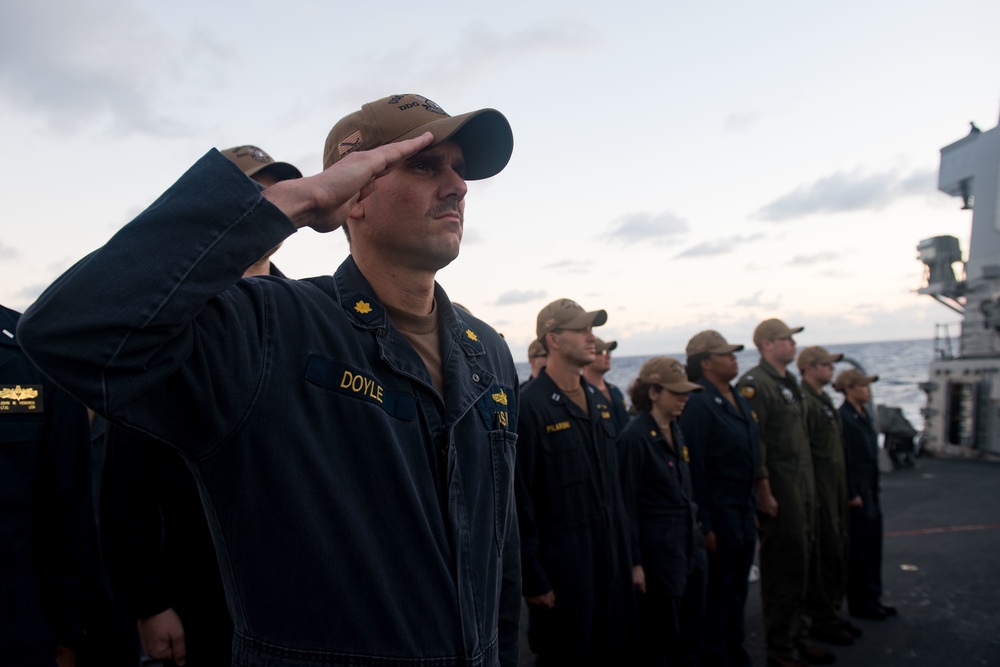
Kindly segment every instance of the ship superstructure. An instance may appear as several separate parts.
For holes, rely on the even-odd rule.
[[[960,199],[962,210],[972,210],[972,222],[967,257],[963,263],[958,239],[953,236],[939,236],[921,241],[917,247],[919,258],[925,265],[925,285],[919,292],[930,296],[963,316],[957,334],[941,324],[936,332],[935,359],[931,364],[928,381],[920,385],[927,395],[927,403],[923,411],[925,422],[921,445],[928,451],[945,455],[1000,457],[1000,200],[1000,125],[984,132],[971,123],[971,130],[967,136],[941,149],[938,189]]]

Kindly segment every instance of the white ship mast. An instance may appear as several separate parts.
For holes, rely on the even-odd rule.
[[[927,405],[924,409],[925,425],[922,444],[927,450],[950,455],[979,456],[1000,456],[1000,200],[1000,124],[987,132],[970,123],[971,130],[967,136],[941,149],[938,189],[961,200],[963,209],[973,211],[968,257],[963,264],[958,239],[953,236],[940,236],[922,240],[916,249],[925,265],[925,286],[918,292],[931,296],[963,316],[958,351],[939,346],[936,360],[931,364],[929,381],[921,385],[927,395]],[[959,262],[963,272],[956,277],[954,266]]]

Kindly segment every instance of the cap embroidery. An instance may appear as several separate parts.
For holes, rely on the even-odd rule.
[[[370,304],[366,303],[365,301],[359,300],[354,307],[355,311],[361,314],[367,314],[372,312],[372,308]]]
[[[360,148],[362,140],[360,130],[356,130],[356,131],[338,143],[338,155],[341,157]]]
[[[425,102],[423,106],[427,111],[441,115],[447,116],[448,114],[436,103],[430,100],[425,98]]]
[[[234,155],[238,158],[248,157],[260,163],[267,164],[274,162],[272,158],[260,148],[250,145],[241,146],[234,149]]]

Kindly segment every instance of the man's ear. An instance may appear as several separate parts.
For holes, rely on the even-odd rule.
[[[363,220],[365,217],[365,200],[366,196],[364,192],[360,193],[362,194],[356,195],[354,199],[346,204],[348,208],[348,219],[353,220]]]

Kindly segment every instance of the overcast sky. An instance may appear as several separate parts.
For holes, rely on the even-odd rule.
[[[805,328],[799,344],[829,344],[932,337],[935,322],[956,321],[956,315],[914,291],[923,285],[915,245],[928,236],[955,234],[966,252],[971,214],[936,189],[939,149],[967,134],[970,120],[987,131],[1000,115],[1000,3],[990,0],[790,2],[632,2],[380,3],[220,1],[41,0],[30,4],[0,0],[0,174],[5,212],[0,235],[0,303],[23,311],[57,275],[142,210],[208,149],[252,143],[309,174],[319,170],[324,137],[337,119],[371,100],[397,93],[425,94],[453,115],[485,106],[500,109],[512,124],[516,148],[506,171],[469,189],[462,255],[438,276],[450,296],[505,334],[516,360],[524,360],[539,308],[561,296],[610,314],[599,336],[619,341],[619,356],[677,352],[700,329],[716,328],[732,341],[750,344],[754,325],[771,316]],[[348,250],[342,234],[304,231],[289,239],[274,260],[292,278],[333,272]]]

